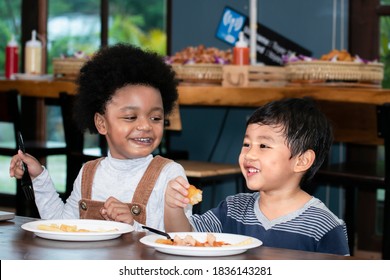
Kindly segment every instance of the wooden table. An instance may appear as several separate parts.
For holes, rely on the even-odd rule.
[[[104,241],[79,242],[47,240],[36,236],[30,232],[24,231],[21,227],[22,224],[36,220],[31,218],[17,216],[12,220],[4,222],[0,222],[0,260],[21,260],[25,259],[48,260],[120,260],[132,259],[135,260],[169,260],[202,259],[214,259],[209,257],[192,257],[178,256],[160,253],[138,241],[146,234],[138,232],[128,233],[116,239]],[[257,248],[249,250],[245,253],[233,256],[219,257],[216,259],[237,260],[288,260],[292,259],[299,260],[353,260],[358,258],[326,254],[284,249],[261,246]]]

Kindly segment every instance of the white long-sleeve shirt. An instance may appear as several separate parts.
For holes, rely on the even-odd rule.
[[[152,154],[143,158],[122,160],[113,158],[109,153],[107,157],[101,161],[96,171],[92,187],[92,200],[105,201],[111,196],[125,203],[131,202],[136,188],[146,170],[153,158]],[[33,180],[33,184],[36,198],[35,201],[42,219],[79,219],[79,203],[81,196],[82,168],[80,171],[74,183],[72,192],[64,204],[56,191],[48,171],[44,168],[43,172]],[[147,218],[146,225],[162,230],[164,230],[164,197],[166,188],[169,181],[179,176],[186,178],[185,172],[182,166],[174,161],[164,166],[157,180],[154,188],[150,196],[146,209]],[[190,206],[185,209],[186,216],[189,217],[192,213],[192,207]],[[134,227],[136,231],[142,231],[141,225],[134,221]]]

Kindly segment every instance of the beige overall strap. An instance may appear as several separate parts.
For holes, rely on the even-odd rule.
[[[81,187],[81,199],[79,202],[79,213],[81,219],[103,219],[100,213],[100,210],[103,206],[104,202],[91,200],[92,194],[92,186],[95,173],[100,161],[105,158],[100,158],[95,160],[88,162],[84,164],[83,169]]]
[[[92,186],[95,173],[100,161],[104,159],[104,157],[95,160],[89,161],[84,164],[83,169],[82,177],[81,190],[81,194],[82,198],[91,199],[92,193]]]
[[[173,161],[160,156],[156,156],[149,165],[138,185],[133,196],[132,202],[130,203],[130,207],[131,213],[136,221],[142,224],[146,224],[146,206],[148,202],[150,196],[161,171],[167,163]]]

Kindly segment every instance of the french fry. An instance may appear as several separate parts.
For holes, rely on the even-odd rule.
[[[84,233],[93,232],[114,232],[119,230],[116,228],[106,230],[106,229],[93,230],[83,229],[78,229],[76,225],[71,225],[63,224],[57,225],[59,224],[40,224],[36,227],[40,230],[56,232],[71,232],[76,233],[86,232]]]
[[[61,232],[62,231],[58,226],[58,225],[53,224],[49,225],[41,224],[36,227],[40,230],[51,231],[57,232]]]
[[[71,225],[61,224],[60,226],[60,230],[66,232],[77,232],[77,226],[75,225]]]
[[[227,246],[242,246],[250,244],[254,241],[253,240],[252,238],[248,238],[240,242],[234,244],[228,245],[224,245]]]
[[[202,190],[196,188],[195,186],[191,185],[190,186],[188,189],[188,194],[187,196],[190,200],[190,204],[193,205],[197,204],[202,201]]]

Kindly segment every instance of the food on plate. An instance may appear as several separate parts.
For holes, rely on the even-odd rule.
[[[190,199],[190,204],[193,205],[194,205],[202,201],[202,190],[198,189],[193,185],[190,185],[189,189],[188,187],[188,193],[187,197]]]
[[[116,228],[107,230],[103,229],[95,230],[91,230],[79,228],[75,225],[59,224],[61,225],[55,224],[40,224],[36,227],[40,230],[56,232],[79,232],[77,233],[84,232],[110,232],[119,231]]]
[[[231,245],[232,246],[243,246],[251,244],[253,241],[251,237],[248,238],[242,241]]]
[[[191,235],[187,235],[183,238],[179,237],[181,236],[175,235],[175,236],[173,241],[168,239],[158,239],[154,242],[161,244],[180,246],[202,247],[219,247],[232,245],[223,241],[217,241],[215,235],[211,233],[207,233],[205,242],[201,242],[197,240]]]

